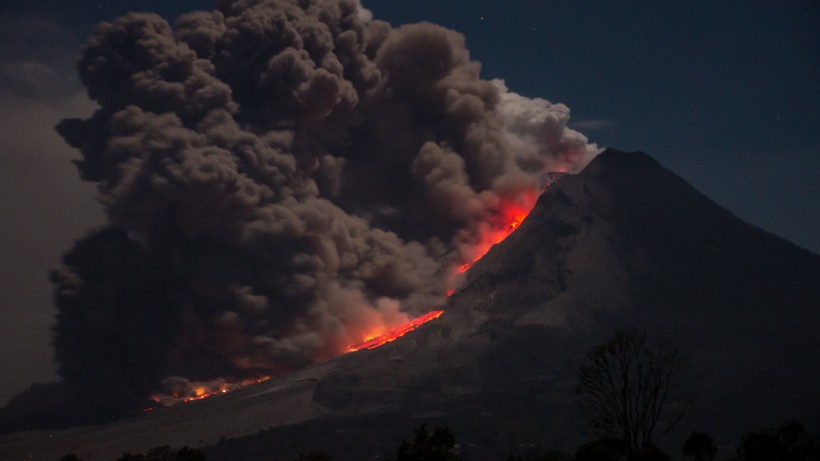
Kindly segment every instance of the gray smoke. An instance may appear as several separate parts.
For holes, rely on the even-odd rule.
[[[502,203],[530,201],[542,174],[550,170],[579,171],[598,151],[582,135],[567,128],[568,108],[510,93],[502,82],[481,80],[479,63],[471,61],[462,34],[428,23],[398,27],[376,20],[354,0],[219,0],[215,11],[188,13],[171,26],[156,14],[131,14],[98,26],[83,50],[78,69],[89,94],[100,106],[92,118],[63,120],[57,131],[83,155],[77,165],[83,180],[96,183],[111,225],[80,240],[53,275],[59,312],[54,341],[61,376],[104,406],[112,402],[136,402],[161,388],[161,381],[236,380],[284,372],[342,352],[374,331],[390,327],[443,304],[451,267],[472,257],[471,250],[497,222]]]

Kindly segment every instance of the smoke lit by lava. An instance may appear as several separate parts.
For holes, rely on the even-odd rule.
[[[205,383],[191,383],[183,378],[170,379],[163,382],[164,393],[152,395],[150,399],[158,405],[166,406],[193,401],[224,393],[269,379],[269,375],[241,381],[227,381],[221,378]],[[474,262],[488,252],[491,246],[502,241],[517,229],[530,212],[535,200],[534,195],[529,207],[525,204],[509,204],[503,207],[497,218],[503,225],[499,228],[494,228],[480,239],[480,244],[475,246],[475,252],[470,260],[459,264],[451,269],[447,292],[447,296],[453,294],[460,274],[466,273]],[[350,346],[346,352],[354,352],[367,349],[374,349],[396,340],[424,324],[441,317],[445,311],[434,310],[405,322],[398,326],[389,330],[382,326],[370,332],[365,332],[362,342]],[[147,410],[154,409],[150,406]]]
[[[480,79],[480,64],[470,59],[462,34],[427,23],[394,27],[370,17],[354,0],[219,0],[215,11],[198,11],[181,16],[173,26],[154,14],[131,14],[98,26],[84,47],[78,68],[89,95],[100,107],[91,118],[62,120],[57,131],[83,155],[77,165],[82,179],[96,183],[110,223],[79,241],[53,273],[58,311],[54,335],[55,355],[63,381],[100,407],[141,405],[151,395],[197,396],[197,382],[224,382],[226,386],[275,375],[351,350],[379,334],[416,324],[410,319],[433,316],[457,285],[459,274],[515,229],[535,203],[541,178],[549,171],[579,172],[598,151],[584,136],[565,127],[570,114],[566,106],[511,93],[502,82]]]

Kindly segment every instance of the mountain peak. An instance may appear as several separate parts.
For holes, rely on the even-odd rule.
[[[9,450],[55,457],[70,450],[110,457],[162,445],[205,444],[209,460],[292,458],[298,453],[322,448],[341,460],[381,459],[418,424],[449,425],[461,443],[464,458],[477,460],[501,459],[521,446],[572,449],[587,435],[573,395],[578,371],[586,351],[610,338],[618,330],[637,328],[674,345],[690,357],[689,380],[697,408],[677,433],[666,439],[676,451],[691,430],[711,432],[721,446],[736,443],[742,433],[779,424],[785,419],[801,419],[811,428],[820,426],[820,375],[815,364],[820,363],[820,286],[820,257],[739,220],[645,154],[605,150],[578,175],[565,175],[550,186],[518,229],[471,268],[462,288],[450,298],[442,317],[379,349],[358,351],[237,392],[163,410],[96,429],[61,431],[0,439],[0,455]],[[221,435],[233,440],[216,446]]]
[[[515,233],[494,248],[472,268],[461,296],[484,298],[491,292],[498,298],[498,289],[508,289],[511,303],[517,306],[541,306],[544,302],[561,304],[568,295],[573,309],[566,315],[583,323],[587,308],[605,313],[619,312],[617,306],[634,305],[640,301],[668,304],[664,299],[646,299],[645,288],[651,288],[657,298],[667,296],[702,303],[693,289],[723,291],[731,287],[756,292],[771,284],[770,278],[776,275],[786,289],[781,297],[787,305],[791,292],[817,291],[814,280],[820,278],[820,258],[782,239],[745,223],[697,191],[685,181],[642,152],[630,153],[607,149],[578,174],[563,176],[540,197],[534,210]],[[731,303],[722,309],[741,308]],[[513,281],[509,288],[502,282]],[[643,293],[636,298],[633,292]]]

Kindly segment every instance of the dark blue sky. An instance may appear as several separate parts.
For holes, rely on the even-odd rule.
[[[648,1],[494,1],[375,0],[364,3],[376,16],[395,25],[419,21],[430,21],[463,32],[473,58],[482,62],[484,78],[504,78],[509,88],[523,95],[565,103],[572,109],[575,126],[599,144],[626,150],[645,150],[700,190],[746,220],[820,253],[820,181],[816,180],[820,164],[820,5],[815,1],[721,1],[662,2]],[[213,1],[124,0],[113,2],[63,2],[56,0],[14,1],[0,10],[48,15],[83,37],[95,22],[129,11],[156,11],[171,19],[185,11],[211,8]]]
[[[572,125],[602,146],[645,151],[741,218],[820,254],[820,3],[815,0],[764,1],[746,0],[668,2],[598,0],[523,1],[442,0],[363,0],[375,17],[397,25],[425,20],[463,32],[473,58],[483,63],[483,78],[502,78],[513,92],[567,104],[572,110]],[[46,380],[51,374],[48,328],[53,317],[47,271],[58,263],[61,252],[101,219],[90,186],[81,184],[70,161],[72,153],[51,129],[61,117],[88,115],[91,105],[70,96],[80,91],[72,64],[82,42],[96,22],[130,11],[157,11],[171,20],[184,11],[213,8],[213,0],[119,0],[115,1],[5,0],[0,7],[0,207],[6,224],[0,227],[0,274],[5,294],[0,333],[0,366],[16,377],[0,384],[0,403],[33,379]]]
[[[375,16],[396,23],[426,19],[464,32],[473,57],[482,62],[485,78],[504,78],[512,91],[568,104],[579,129],[599,144],[626,150],[644,150],[692,183],[697,188],[744,219],[820,253],[820,91],[820,3],[808,1],[700,1],[684,2],[622,1],[569,1],[453,2],[381,0],[370,4]]]

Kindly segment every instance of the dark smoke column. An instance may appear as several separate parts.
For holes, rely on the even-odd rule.
[[[365,332],[392,327],[444,303],[446,273],[458,262],[468,260],[484,234],[498,225],[502,204],[532,200],[541,174],[554,166],[579,170],[595,151],[582,135],[566,129],[567,107],[510,94],[502,84],[479,79],[480,64],[470,60],[461,34],[427,23],[393,28],[381,21],[366,21],[354,0],[219,0],[216,11],[184,14],[173,27],[153,14],[130,14],[99,26],[84,47],[78,71],[99,109],[89,120],[63,120],[57,130],[83,157],[77,164],[82,180],[95,182],[111,223],[80,240],[54,274],[58,312],[54,341],[59,370],[67,384],[101,407],[133,406],[168,383],[246,378],[281,373],[339,353],[363,339]]]

